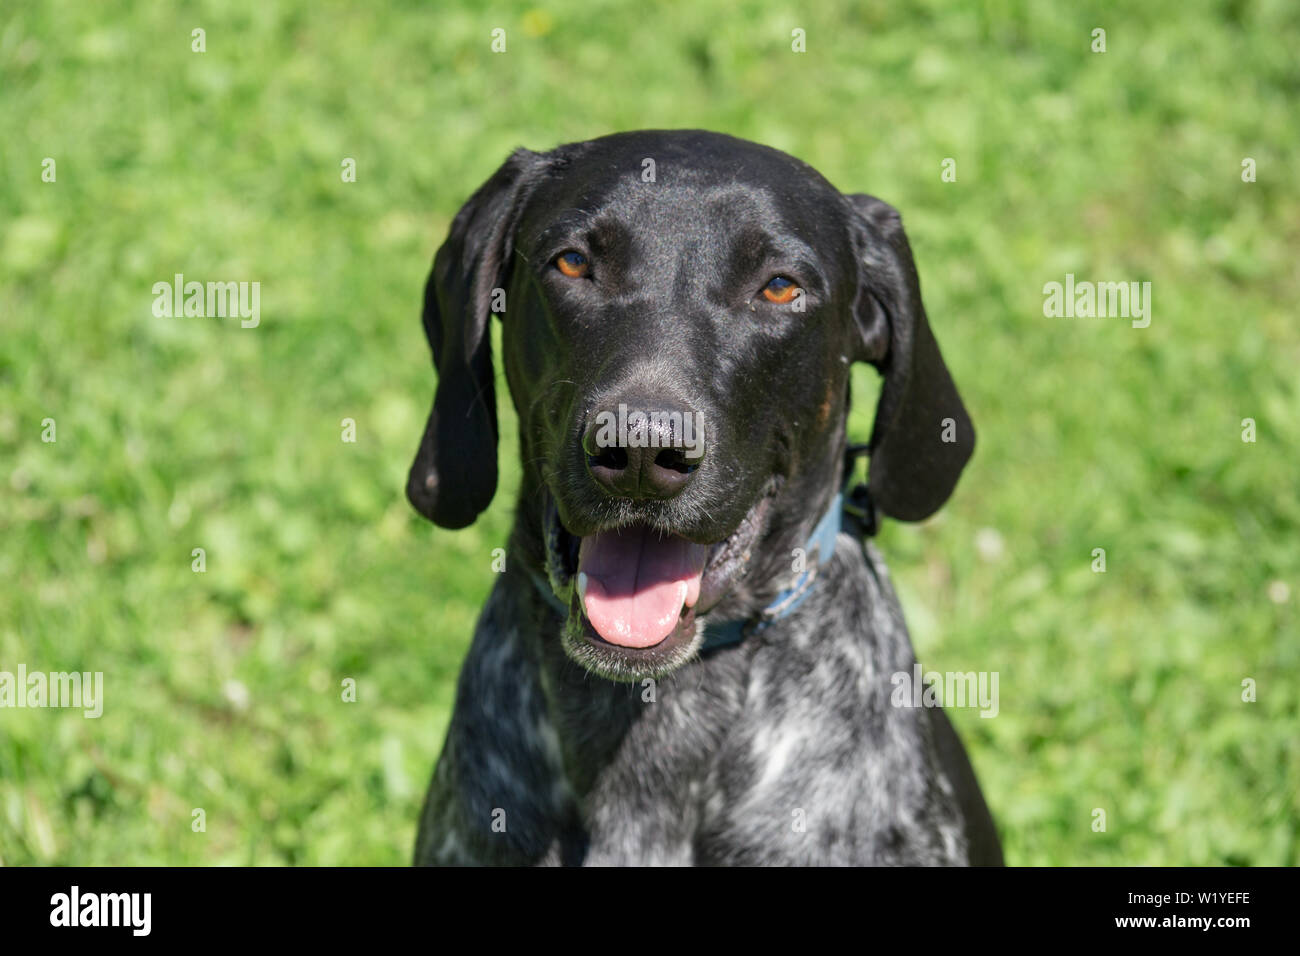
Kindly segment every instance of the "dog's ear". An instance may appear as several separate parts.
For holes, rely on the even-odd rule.
[[[408,478],[407,497],[420,513],[441,527],[455,529],[469,526],[490,503],[496,490],[498,430],[490,333],[488,323],[494,288],[504,288],[508,279],[513,240],[524,193],[541,162],[540,155],[519,149],[472,195],[453,220],[448,237],[438,251],[425,289],[423,321],[438,377],[433,406]]]
[[[862,349],[858,357],[873,364],[884,378],[870,442],[869,488],[874,504],[883,513],[902,520],[919,521],[934,513],[948,498],[974,448],[975,431],[931,332],[921,298],[917,273],[898,211],[875,197],[858,194],[846,197],[856,212],[855,237],[860,267],[859,291],[855,311]]]

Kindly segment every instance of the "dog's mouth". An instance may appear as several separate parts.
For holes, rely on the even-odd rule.
[[[611,679],[630,680],[665,674],[691,659],[703,641],[703,616],[723,599],[747,566],[751,544],[761,526],[769,497],[764,494],[750,510],[737,529],[719,542],[702,544],[643,522],[627,523],[578,537],[566,529],[551,499],[547,508],[548,577],[554,593],[569,608],[564,634],[564,649],[576,662]]]
[[[676,535],[665,535],[643,524],[603,531],[580,539],[575,589],[585,618],[603,641],[620,647],[638,649],[655,647],[676,631],[689,627],[693,622],[710,548]]]

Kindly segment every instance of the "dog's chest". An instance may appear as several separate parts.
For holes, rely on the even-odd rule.
[[[589,677],[571,666],[528,609],[515,606],[512,588],[490,600],[463,676],[458,716],[447,745],[462,754],[457,768],[462,800],[482,802],[467,815],[472,821],[499,809],[533,832],[512,834],[521,861],[608,863],[926,863],[955,861],[964,851],[943,794],[945,782],[930,764],[930,743],[918,714],[889,707],[889,673],[911,667],[912,653],[886,578],[871,573],[858,548],[848,566],[827,577],[807,612],[737,647],[713,653],[661,680],[622,685]]]

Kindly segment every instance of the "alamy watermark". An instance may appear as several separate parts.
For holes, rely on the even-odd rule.
[[[890,700],[893,707],[938,707],[953,708],[978,707],[982,718],[995,718],[999,711],[999,672],[922,672],[921,664],[916,663],[911,672],[899,671],[891,675],[890,682],[894,687]]]
[[[85,718],[99,718],[103,711],[103,672],[28,672],[25,664],[19,664],[16,673],[0,669],[0,708],[59,708],[82,709]]]
[[[1076,282],[1073,274],[1066,274],[1064,283],[1052,281],[1043,286],[1044,303],[1043,310],[1044,317],[1095,318],[1117,317],[1132,318],[1132,328],[1147,328],[1151,323],[1151,282]]]
[[[174,274],[173,282],[159,281],[152,285],[154,299],[152,310],[154,316],[160,318],[183,317],[240,317],[242,328],[256,328],[260,323],[260,282],[239,281],[211,282],[185,281],[183,273]]]
[[[698,458],[703,455],[705,442],[703,414],[699,412],[664,411],[652,412],[629,410],[625,403],[619,403],[617,414],[608,410],[597,413],[595,420],[598,429],[594,440],[599,448],[640,448],[645,447],[682,449],[686,458]]]
[[[73,884],[68,893],[55,893],[50,898],[51,910],[49,921],[52,927],[121,927],[131,929],[134,936],[148,936],[151,931],[151,912],[152,894],[148,892],[97,893],[81,891],[80,886]]]

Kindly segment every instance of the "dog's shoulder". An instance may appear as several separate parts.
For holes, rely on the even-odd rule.
[[[548,714],[533,645],[526,638],[529,608],[519,597],[528,592],[508,575],[501,576],[484,607],[458,681],[457,697],[443,750],[437,763],[417,834],[416,863],[425,864],[534,863],[556,852],[572,810],[572,797],[565,784],[558,737]]]

